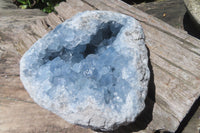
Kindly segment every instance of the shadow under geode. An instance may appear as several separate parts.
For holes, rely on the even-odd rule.
[[[155,90],[156,88],[154,82],[154,75],[152,66],[150,60],[150,52],[147,46],[149,61],[148,60],[148,65],[150,72],[150,81],[149,81],[147,97],[145,101],[145,107],[143,111],[141,113],[136,119],[135,121],[125,126],[121,126],[117,129],[113,131],[109,132],[104,132],[107,133],[127,133],[136,132],[142,130],[144,130],[152,120],[153,109],[155,101]]]

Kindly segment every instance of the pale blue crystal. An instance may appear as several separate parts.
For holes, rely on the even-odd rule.
[[[134,121],[135,119],[145,107],[144,101],[146,96],[149,77],[148,61],[147,52],[144,41],[144,36],[141,25],[133,18],[122,14],[105,11],[87,11],[79,14],[59,25],[52,31],[36,42],[23,56],[20,63],[20,76],[25,88],[37,104],[55,113],[63,118],[67,121],[72,123],[106,131],[114,129],[121,125],[127,124]]]

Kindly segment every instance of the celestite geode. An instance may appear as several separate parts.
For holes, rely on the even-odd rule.
[[[143,30],[138,21],[131,17],[122,14],[106,11],[86,11],[76,15],[70,19],[59,25],[53,30],[37,41],[23,56],[20,62],[20,77],[25,88],[36,103],[42,107],[51,111],[71,123],[80,125],[97,130],[108,131],[113,130],[121,125],[125,125],[134,121],[144,108],[150,74],[149,72],[147,50],[145,46]]]

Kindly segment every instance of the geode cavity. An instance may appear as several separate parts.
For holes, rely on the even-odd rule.
[[[49,110],[58,115],[69,122],[98,130],[108,131],[115,129],[121,125],[125,125],[134,121],[137,116],[141,113],[145,106],[144,101],[147,93],[147,89],[149,78],[148,60],[147,51],[144,41],[144,36],[142,28],[139,23],[132,17],[117,13],[105,11],[85,11],[87,12],[80,13],[70,19],[59,25],[52,31],[36,42],[23,56],[20,63],[20,76],[25,88],[33,99],[37,103],[44,108]]]

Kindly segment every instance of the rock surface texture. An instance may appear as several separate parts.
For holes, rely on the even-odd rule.
[[[125,125],[134,121],[144,108],[150,74],[149,72],[147,50],[144,41],[144,36],[142,28],[139,23],[133,18],[122,14],[105,11],[85,11],[87,12],[80,13],[70,19],[59,25],[52,31],[36,42],[23,56],[20,63],[20,76],[25,88],[33,99],[37,103],[42,107],[51,111],[71,123],[98,130],[107,131],[113,130],[122,125]]]
[[[196,23],[197,26],[200,30],[200,0],[184,0],[184,2],[188,11],[192,18]]]

